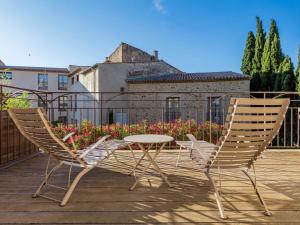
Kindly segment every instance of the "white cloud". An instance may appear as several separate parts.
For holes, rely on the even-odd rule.
[[[165,9],[162,3],[162,0],[153,0],[153,3],[154,7],[156,10],[157,11],[161,13],[165,13]]]

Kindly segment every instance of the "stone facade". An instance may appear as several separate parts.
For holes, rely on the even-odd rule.
[[[211,117],[214,122],[219,123],[223,123],[228,104],[231,97],[249,97],[250,80],[234,80],[232,81],[197,82],[157,83],[137,83],[129,84],[128,87],[129,92],[148,92],[134,95],[131,95],[129,108],[139,108],[144,109],[143,113],[131,111],[132,123],[146,119],[152,122],[157,121],[169,121],[178,118],[185,120],[192,119],[202,123]],[[170,99],[172,102],[172,98],[178,100],[179,107],[171,108],[168,106]]]
[[[125,43],[121,43],[115,51],[108,57],[107,56],[106,62],[117,63],[131,63],[136,62],[134,63],[141,62],[149,62],[156,61],[158,60],[158,56],[157,54],[151,55],[137,48],[132,46]]]

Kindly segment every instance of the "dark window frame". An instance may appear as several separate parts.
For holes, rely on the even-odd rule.
[[[59,96],[58,99],[58,111],[66,111],[68,107],[68,103],[67,100],[68,102],[68,97],[66,96]]]
[[[180,119],[181,115],[180,108],[180,97],[167,97],[166,100],[166,121],[168,122],[172,122],[178,119]]]
[[[12,72],[8,71],[9,72],[5,71],[0,71],[0,79],[3,79],[12,80]]]
[[[68,76],[63,74],[59,74],[58,77],[58,90],[67,90],[68,86]]]
[[[48,90],[48,82],[49,84],[48,78],[48,74],[44,73],[39,73],[38,76],[38,90]],[[45,79],[47,81],[42,81]],[[40,78],[45,77],[42,79]]]

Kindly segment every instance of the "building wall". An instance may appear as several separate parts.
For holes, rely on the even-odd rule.
[[[117,63],[124,62],[122,63],[139,62],[146,62],[157,61],[157,58],[145,52],[140,49],[134,47],[125,43],[121,43],[115,51],[108,57],[106,61],[111,62]]]
[[[57,92],[61,92],[63,91],[58,89],[58,75],[67,75],[67,73],[63,73],[44,71],[27,71],[13,70],[11,69],[8,71],[12,73],[12,79],[10,80],[6,80],[5,79],[4,84],[21,88],[34,90],[38,90],[38,74],[47,74],[48,76],[48,89],[46,90],[40,90],[43,91]],[[55,108],[55,110],[50,110],[49,115],[53,121],[57,121],[58,120],[60,116],[66,116],[66,112],[64,111],[59,111],[57,110],[58,106],[58,101],[54,101],[51,105],[49,104],[50,107]],[[38,98],[36,94],[29,93],[30,103],[31,101],[31,107],[38,107]],[[17,89],[8,89],[5,91],[9,92],[14,93],[18,91]],[[54,93],[53,98],[54,98],[59,95]],[[45,98],[44,94],[39,96]],[[51,98],[51,95],[48,95],[48,99]],[[68,90],[63,90],[66,91]]]
[[[143,75],[148,75],[162,73],[174,73],[179,72],[175,68],[161,61],[156,62],[136,63],[101,63],[95,68],[88,71],[83,74],[77,74],[75,76],[79,75],[79,82],[75,82],[72,86],[70,82],[69,91],[84,92],[89,92],[89,94],[77,94],[77,110],[73,109],[70,113],[69,122],[76,121],[80,121],[83,119],[89,120],[96,124],[104,124],[109,122],[109,116],[111,113],[114,120],[110,122],[118,122],[123,121],[122,123],[128,122],[129,118],[129,103],[130,95],[122,93],[124,92],[128,92],[128,85],[126,81],[128,76]],[[71,101],[75,101],[74,93]],[[94,93],[91,92],[101,92],[104,94]],[[127,115],[127,117],[122,118],[122,115]]]
[[[38,74],[48,74],[48,91],[59,91],[58,88],[58,75],[60,74],[67,75],[67,73],[48,72],[42,71],[39,72],[35,71],[25,71],[13,70],[9,70],[9,72],[12,72],[12,80],[8,80],[7,83],[9,85],[27,89],[38,90]]]
[[[231,97],[236,97],[249,96],[250,83],[249,80],[243,80],[239,81],[226,81],[204,82],[169,83],[133,83],[128,85],[128,90],[131,92],[150,92],[148,93],[137,94],[130,97],[130,108],[139,108],[139,110],[132,110],[131,115],[131,123],[136,123],[146,119],[151,122],[160,121],[167,121],[171,113],[168,113],[167,104],[167,98],[180,98],[180,107],[179,118],[184,120],[193,119],[199,122],[204,122],[210,118],[210,107],[213,111],[211,116],[214,121],[218,123],[222,123],[225,117],[224,116],[227,111],[227,106]],[[157,93],[159,92],[174,92],[172,93]],[[213,108],[214,104],[217,104],[216,109]],[[185,93],[177,94],[180,92],[187,92]],[[219,112],[214,114],[214,110]],[[217,102],[214,101],[215,98]]]

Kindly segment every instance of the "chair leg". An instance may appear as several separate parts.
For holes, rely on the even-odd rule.
[[[92,169],[95,167],[87,167],[81,171],[75,178],[70,186],[61,203],[60,202],[60,206],[64,206],[66,205],[74,190],[76,186],[82,177]]]
[[[213,187],[214,193],[216,200],[220,215],[222,219],[228,219],[228,218],[225,214],[225,213],[222,202],[221,197],[219,193],[219,191],[215,185],[214,181],[209,173],[209,171],[206,171],[204,172],[210,182],[212,187]]]
[[[262,196],[259,191],[257,186],[256,181],[254,181],[252,177],[249,175],[248,171],[243,169],[242,171],[249,179],[250,180],[253,187],[257,196],[258,196],[258,198],[261,204],[264,206],[265,210],[264,214],[267,216],[271,216],[272,214],[269,210]]]
[[[182,148],[181,145],[178,153],[176,164],[176,167],[178,167],[179,162],[180,158],[181,150],[182,152]]]
[[[48,180],[53,173],[62,166],[62,163],[61,162],[53,168],[52,169],[49,173],[47,173],[47,169],[46,168],[46,173],[45,177],[40,185],[36,191],[33,195],[32,197],[34,198],[38,197],[41,191],[44,187],[47,184]],[[47,167],[48,169],[48,164]]]

